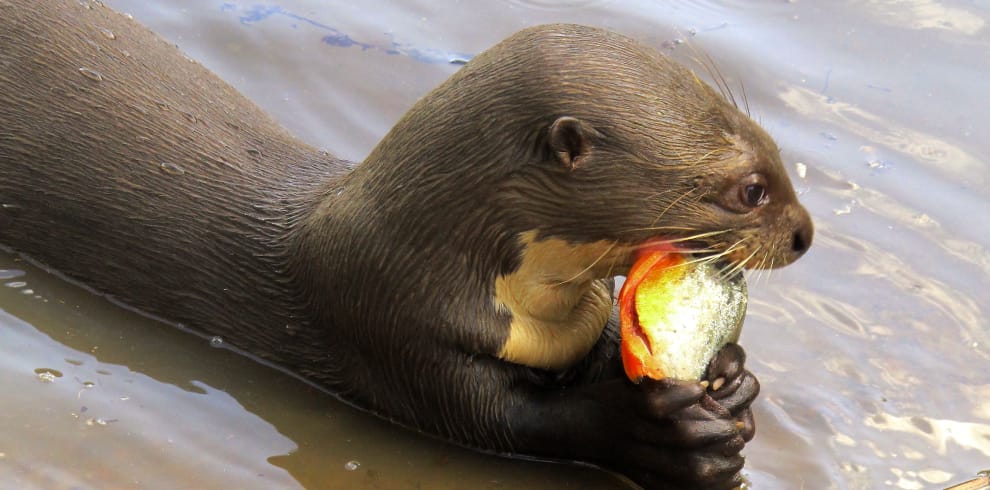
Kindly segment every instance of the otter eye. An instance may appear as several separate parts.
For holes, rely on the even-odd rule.
[[[745,186],[744,191],[745,196],[744,200],[747,205],[751,207],[756,207],[760,205],[765,198],[765,187],[758,184],[752,184]]]
[[[740,181],[738,186],[739,192],[739,198],[743,206],[750,208],[755,208],[766,204],[768,197],[766,179],[762,174],[755,173],[747,176]]]

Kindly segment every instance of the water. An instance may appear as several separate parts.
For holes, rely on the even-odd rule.
[[[301,138],[348,158],[360,160],[411,103],[459,68],[459,63],[523,26],[559,20],[613,28],[685,59],[709,54],[734,92],[775,138],[818,229],[809,255],[790,268],[750,278],[751,305],[741,341],[764,390],[756,405],[757,437],[747,448],[747,473],[755,488],[937,488],[968,479],[990,466],[990,250],[990,145],[985,136],[990,120],[985,93],[990,57],[990,10],[985,2],[910,0],[703,2],[656,4],[652,2],[512,0],[489,2],[353,2],[290,0],[273,2],[118,0],[109,3],[166,37],[257,102]],[[329,395],[200,338],[141,318],[6,254],[0,254],[1,280],[0,304],[0,488],[623,488],[620,480],[595,470],[486,457],[410,434],[339,404]],[[63,374],[42,381],[37,372]]]

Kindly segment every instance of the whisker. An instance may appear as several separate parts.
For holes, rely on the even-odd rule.
[[[691,165],[696,165],[704,161],[708,158],[712,156],[717,154],[726,152],[726,149],[722,148],[716,148],[702,155],[695,160]]]
[[[691,231],[695,228],[683,226],[650,226],[652,227],[633,228],[624,230],[623,233],[629,233],[649,231]]]
[[[684,193],[676,199],[671,202],[654,220],[651,224],[651,226],[655,226],[670,209],[687,196],[693,192],[693,189],[689,189]]]
[[[769,283],[774,270],[774,262],[775,258],[774,258],[773,254],[771,254],[770,267],[766,270],[768,270],[767,277],[767,282]],[[771,251],[772,253],[772,248]]]
[[[727,81],[715,62],[707,52],[700,53],[704,58],[692,57],[695,62],[702,66],[712,79],[721,95],[735,107],[739,107],[734,95],[728,85]]]
[[[768,284],[770,281],[770,273],[766,266],[767,266],[767,260],[771,259],[770,254],[770,249],[767,249],[763,254],[763,258],[760,259],[760,265],[759,272],[756,277],[756,281],[753,282],[756,283],[765,278],[766,278]]]
[[[688,262],[689,263],[700,263],[702,264],[715,262],[719,259],[728,255],[738,248],[742,242],[746,241],[748,238],[744,237],[731,245],[724,250],[715,254],[706,256],[698,257]],[[724,271],[720,269],[719,274],[721,275]]]
[[[726,229],[728,230],[711,231],[698,233],[694,235],[670,240],[669,243],[677,243],[711,237],[730,232],[732,230]]]
[[[740,79],[739,84],[744,104],[746,114],[751,117],[751,113],[750,106],[744,84]]]
[[[720,235],[731,231],[732,230],[720,230],[716,231],[702,232],[687,236],[661,241],[665,244],[674,244],[694,241],[703,238]],[[678,248],[673,252],[684,254],[711,253],[719,250],[713,246],[707,246],[709,247],[697,248]],[[724,253],[726,252],[721,252],[716,258]]]
[[[613,241],[606,249],[603,253],[584,269],[580,271],[576,274],[570,278],[555,284],[555,286],[560,286],[571,282],[580,277],[586,273],[590,270],[602,260],[614,249],[618,242]]]
[[[751,254],[744,259],[745,260],[740,261],[731,268],[727,277],[734,275],[744,268],[749,261],[759,252],[763,245],[760,245],[755,248]]]
[[[672,192],[675,190],[673,189],[665,189],[646,196],[642,199],[645,201],[650,201],[655,199],[667,193]]]
[[[616,263],[615,259],[609,264],[609,268],[607,270],[605,277],[614,277],[613,273]],[[614,288],[614,283],[613,286]]]
[[[729,263],[724,267],[720,269],[719,273],[721,277],[726,278],[730,277],[737,270],[737,264],[733,264]],[[739,248],[743,243],[749,239],[749,237],[744,237],[739,240],[728,247],[721,255],[727,255],[733,252]]]

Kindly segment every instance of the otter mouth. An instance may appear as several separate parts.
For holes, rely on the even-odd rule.
[[[651,239],[633,247],[624,268],[627,276],[635,261],[648,254],[660,252],[680,255],[687,264],[705,264],[710,263],[714,270],[719,271],[719,275],[727,281],[733,282],[737,281],[747,267],[738,263],[726,255],[726,251],[714,250],[711,244],[696,240],[677,242],[667,239]]]
[[[689,261],[701,263],[710,263],[714,269],[719,272],[719,276],[729,282],[733,282],[737,280],[741,277],[746,267],[735,262],[718,252],[691,252],[686,254]]]

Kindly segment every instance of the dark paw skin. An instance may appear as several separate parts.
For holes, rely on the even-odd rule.
[[[713,358],[707,369],[705,378],[709,383],[707,394],[730,413],[740,425],[740,432],[745,441],[749,441],[755,436],[755,427],[750,405],[760,392],[760,385],[755,376],[744,368],[746,355],[742,347],[737,344],[728,344]]]
[[[590,462],[624,475],[645,489],[730,489],[740,485],[744,459],[740,453],[755,431],[749,406],[759,392],[759,385],[754,376],[744,369],[745,352],[735,344],[725,348],[713,359],[704,383],[668,380],[644,380],[637,385],[621,377],[566,388],[529,405],[525,414],[517,412],[512,418],[517,425],[512,428],[520,443],[540,453]]]

